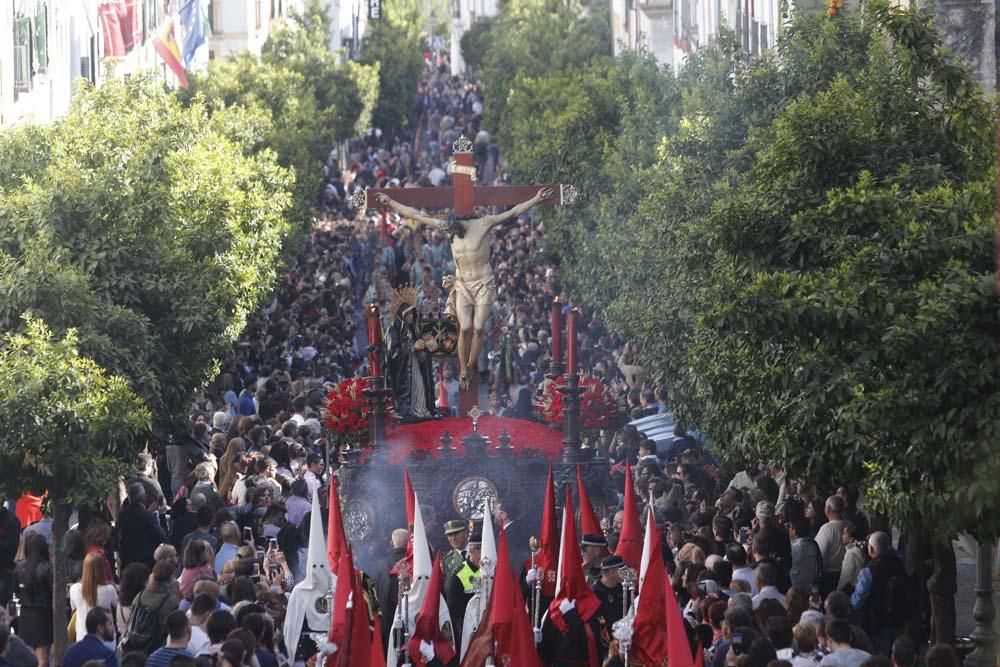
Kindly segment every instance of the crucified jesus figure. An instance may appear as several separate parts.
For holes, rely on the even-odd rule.
[[[450,245],[456,268],[454,287],[456,294],[456,313],[459,327],[458,356],[460,387],[468,390],[470,372],[475,373],[479,353],[483,344],[485,326],[491,314],[491,307],[497,295],[494,273],[490,261],[489,231],[498,224],[520,215],[540,202],[553,196],[552,188],[543,188],[533,197],[500,214],[458,219],[452,216],[446,219],[435,218],[394,200],[384,193],[376,193],[375,198],[378,203],[389,207],[404,216],[442,230],[450,236]]]

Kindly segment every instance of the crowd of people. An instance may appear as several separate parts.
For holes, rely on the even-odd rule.
[[[435,317],[445,310],[443,279],[455,271],[445,233],[414,226],[395,213],[372,210],[355,217],[351,193],[366,186],[422,187],[446,184],[450,146],[461,134],[474,138],[477,175],[480,183],[504,182],[506,168],[488,132],[480,127],[483,94],[472,79],[449,75],[445,56],[430,58],[416,100],[417,133],[388,141],[376,131],[328,157],[324,198],[327,219],[319,223],[269,305],[253,318],[218,378],[193,398],[191,432],[170,443],[160,460],[143,453],[124,485],[122,509],[77,507],[75,526],[66,536],[70,644],[62,665],[265,667],[317,662],[317,644],[289,646],[283,630],[290,592],[309,578],[307,563],[315,496],[324,500],[339,457],[322,430],[322,405],[331,384],[365,371],[365,351],[357,339],[360,307],[374,301],[391,321],[392,290],[408,284],[417,290],[421,315]],[[635,347],[585,309],[580,328],[580,365],[603,382],[621,403],[619,426],[602,443],[619,496],[600,532],[584,534],[578,557],[601,607],[594,617],[595,642],[578,641],[583,623],[569,599],[561,612],[568,626],[535,637],[545,665],[623,664],[622,647],[612,628],[624,616],[623,561],[618,555],[627,479],[631,479],[642,516],[663,528],[662,550],[691,646],[712,667],[909,667],[921,660],[929,667],[954,667],[954,590],[927,585],[929,574],[894,549],[889,529],[871,525],[855,489],[793,479],[750,460],[742,471],[728,471],[680,425],[667,445],[648,439],[630,420],[670,412],[666,392],[651,385]],[[535,419],[534,400],[549,368],[552,346],[549,315],[556,296],[567,309],[575,305],[545,254],[543,226],[528,213],[496,231],[492,252],[498,292],[478,368],[480,382],[487,385],[492,415]],[[0,601],[8,611],[0,617],[0,667],[47,665],[53,640],[52,525],[38,490],[28,490],[13,508],[0,507]],[[480,575],[481,528],[457,517],[427,537],[443,556],[446,601],[454,621],[462,618]],[[384,648],[389,644],[398,592],[394,569],[405,557],[410,533],[401,525],[370,573],[369,605],[382,611]],[[434,394],[438,409],[455,410],[458,390],[454,367],[443,361],[434,373],[443,390]],[[531,498],[496,506],[494,517],[501,526],[527,516]],[[540,573],[519,561],[514,566],[528,592]],[[421,664],[435,664],[432,648]]]

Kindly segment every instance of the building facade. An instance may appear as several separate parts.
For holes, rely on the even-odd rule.
[[[51,121],[67,112],[72,98],[83,84],[99,85],[109,76],[122,77],[149,70],[162,74],[166,69],[152,47],[152,39],[167,17],[167,2],[163,0],[0,0],[0,125]]]
[[[496,16],[499,11],[497,0],[452,0],[452,14],[450,26],[450,57],[452,74],[457,75],[465,71],[465,64],[462,56],[460,44],[463,34],[479,19]]]
[[[738,36],[746,58],[751,59],[774,47],[781,31],[794,11],[818,12],[826,9],[826,0],[611,0],[612,29],[616,55],[624,49],[643,49],[651,53],[659,63],[679,69],[687,56],[699,48],[716,42],[723,27]],[[934,5],[937,27],[946,46],[961,57],[972,68],[975,78],[987,93],[995,92],[997,80],[996,33],[997,5],[991,0],[937,0]],[[909,5],[912,0],[894,0],[901,5]],[[931,0],[914,0],[923,3]]]
[[[101,43],[96,0],[0,0],[0,126],[29,122],[46,122],[66,113],[80,77],[92,83],[97,83],[102,75],[99,65]]]
[[[382,0],[322,0],[327,14],[331,21],[331,31],[330,42],[328,46],[331,51],[344,49],[349,56],[354,57],[359,53],[360,41],[364,34],[368,19],[378,20],[381,16]]]
[[[156,52],[152,42],[156,34],[180,7],[183,0],[0,0],[0,126],[32,122],[48,122],[66,113],[74,94],[86,83],[99,85],[108,77],[123,77],[150,71],[173,86],[176,78]],[[303,0],[200,0],[212,30],[207,47],[199,48],[189,70],[204,68],[210,58],[227,56],[242,51],[259,54],[273,23],[302,8]],[[326,0],[338,5],[346,0]]]
[[[302,10],[302,0],[209,0],[208,7],[209,21],[211,28],[208,52],[208,59],[222,58],[245,51],[258,56],[269,35],[272,22],[286,17],[293,11]]]

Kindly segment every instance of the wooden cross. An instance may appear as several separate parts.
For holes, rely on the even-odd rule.
[[[532,199],[542,188],[551,187],[555,195],[540,202],[540,205],[572,205],[578,193],[573,185],[474,186],[475,172],[472,142],[463,135],[452,144],[453,155],[448,167],[454,185],[450,187],[372,188],[357,192],[353,195],[356,208],[363,210],[376,205],[375,194],[384,193],[397,202],[416,208],[429,209],[452,209],[454,215],[460,219],[475,216],[475,206],[511,206]]]

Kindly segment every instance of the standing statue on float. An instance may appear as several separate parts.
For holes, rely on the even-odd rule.
[[[492,228],[525,212],[537,204],[552,197],[554,193],[552,188],[543,188],[533,197],[500,214],[471,218],[461,218],[451,215],[442,220],[422,213],[416,209],[398,202],[381,192],[375,194],[376,201],[409,218],[442,230],[449,235],[452,254],[456,265],[453,288],[456,295],[456,313],[459,325],[459,343],[458,347],[459,381],[462,389],[469,389],[469,373],[475,373],[479,353],[483,346],[485,326],[491,314],[491,307],[497,296],[495,278],[490,261],[489,233]]]
[[[433,368],[433,355],[438,345],[432,336],[421,337],[418,327],[417,292],[413,288],[405,287],[396,290],[393,297],[393,321],[387,332],[386,360],[388,381],[392,391],[394,408],[403,423],[410,423],[438,417],[435,401],[436,397]]]

